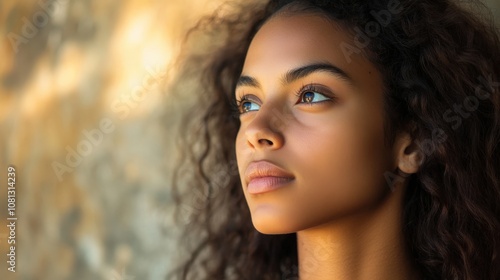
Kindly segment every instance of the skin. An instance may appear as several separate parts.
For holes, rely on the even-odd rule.
[[[251,110],[240,115],[241,124],[236,140],[236,154],[242,186],[255,228],[263,234],[282,234],[296,232],[298,241],[299,274],[301,280],[340,279],[412,279],[418,274],[412,266],[404,245],[401,221],[402,204],[405,184],[403,180],[390,187],[383,174],[398,169],[407,174],[417,172],[419,155],[407,133],[400,133],[393,147],[385,147],[384,142],[383,84],[381,75],[375,66],[362,55],[352,55],[350,64],[339,46],[341,42],[353,43],[352,37],[335,23],[319,15],[309,14],[284,15],[280,14],[266,22],[251,42],[235,94],[237,100],[246,94],[251,100],[245,104]],[[260,194],[249,194],[244,176],[248,163],[265,159],[294,175],[295,179],[280,189]],[[334,65],[351,78],[347,79],[329,71],[315,71],[293,81],[283,82],[284,74],[298,68],[317,63]],[[313,89],[309,88],[299,97],[295,94],[308,84],[315,84]]]

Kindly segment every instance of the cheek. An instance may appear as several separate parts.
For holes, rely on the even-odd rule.
[[[316,127],[295,138],[301,140],[294,142],[291,149],[297,151],[294,167],[299,175],[297,186],[296,200],[292,203],[303,211],[296,211],[298,216],[311,217],[315,216],[319,219],[331,219],[333,215],[341,215],[374,203],[386,191],[385,180],[383,175],[390,165],[389,153],[383,144],[383,130],[375,124],[367,124],[366,120],[358,121],[340,121],[336,123],[331,123],[323,129]]]

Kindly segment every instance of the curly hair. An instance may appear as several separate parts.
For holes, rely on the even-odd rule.
[[[190,116],[184,118],[180,142],[183,158],[175,172],[173,194],[179,206],[177,214],[184,227],[183,239],[187,244],[188,258],[169,276],[184,279],[288,279],[298,264],[296,234],[266,235],[260,233],[253,227],[235,163],[235,140],[240,124],[235,112],[234,91],[250,42],[263,23],[285,7],[293,13],[316,13],[334,20],[353,36],[355,45],[343,45],[344,53],[364,53],[382,74],[384,84],[385,136],[387,145],[392,145],[397,133],[404,130],[409,132],[425,157],[418,172],[409,176],[404,200],[403,227],[405,240],[415,264],[425,279],[500,279],[500,88],[500,38],[491,16],[480,2],[454,2],[447,0],[314,1],[310,0],[280,1],[271,0],[225,5],[215,14],[205,18],[191,30],[184,45],[186,50],[178,80],[170,91],[174,94],[190,92],[191,104]],[[398,10],[382,19],[380,13],[392,5]]]

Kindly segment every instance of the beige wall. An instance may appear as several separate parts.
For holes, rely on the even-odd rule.
[[[150,0],[94,0],[84,1],[54,0],[52,8],[46,10],[41,0],[0,1],[0,275],[0,279],[76,279],[108,280],[129,279],[161,279],[177,255],[173,246],[178,238],[171,224],[172,204],[169,189],[170,173],[176,163],[174,143],[178,112],[164,91],[164,86],[175,72],[167,70],[186,28],[203,12],[213,10],[217,1],[181,0],[156,1]],[[7,164],[14,164],[17,169],[17,255],[18,273],[12,274],[6,270],[7,238],[6,176]],[[37,16],[40,28],[33,28],[31,20]],[[50,24],[43,21],[49,13],[51,18]]]

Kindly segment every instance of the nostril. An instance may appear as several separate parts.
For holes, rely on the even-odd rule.
[[[269,145],[273,145],[273,142],[267,139],[260,139],[259,142],[261,144],[265,144],[265,143]]]

